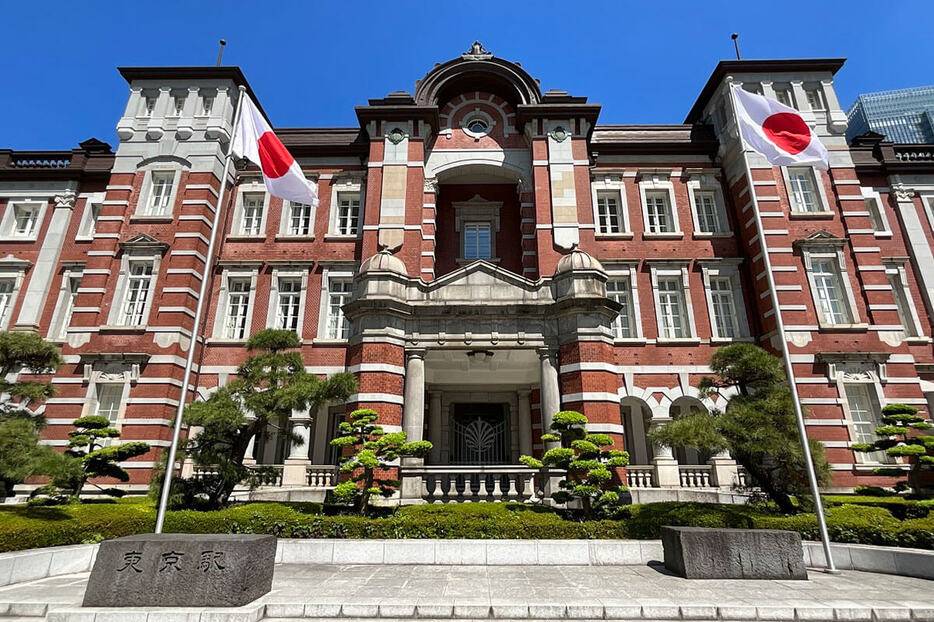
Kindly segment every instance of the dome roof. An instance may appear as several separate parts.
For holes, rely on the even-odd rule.
[[[363,261],[359,270],[359,274],[371,272],[390,272],[405,275],[407,274],[406,268],[402,260],[392,254],[388,249],[385,249]]]
[[[561,257],[557,264],[554,276],[557,276],[574,271],[595,271],[605,272],[602,264],[596,259],[587,253],[575,246],[571,252]]]

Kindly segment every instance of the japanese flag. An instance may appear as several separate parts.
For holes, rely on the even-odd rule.
[[[236,156],[248,159],[262,169],[266,187],[270,194],[285,200],[315,206],[319,204],[316,185],[305,178],[299,165],[274,133],[249,96],[243,94],[242,108],[238,124],[234,131],[232,150]]]
[[[812,165],[822,170],[827,170],[829,166],[828,152],[817,136],[796,110],[771,99],[745,91],[737,86],[733,86],[734,101],[739,125],[742,136],[748,145],[761,154],[772,164],[781,166],[796,165]]]

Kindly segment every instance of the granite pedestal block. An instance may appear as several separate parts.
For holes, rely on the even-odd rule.
[[[807,579],[800,536],[797,532],[775,530],[717,529],[682,527],[662,527],[662,539],[665,567],[680,576],[691,579]]]
[[[118,538],[102,542],[87,585],[83,605],[87,607],[122,607],[145,606],[183,607],[242,606],[271,591],[276,550],[276,537],[266,535],[149,534]]]

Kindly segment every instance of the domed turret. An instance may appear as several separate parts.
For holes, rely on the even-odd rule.
[[[387,249],[385,249],[363,261],[359,270],[360,275],[371,272],[387,272],[399,274],[405,276],[407,273],[404,263]]]
[[[605,272],[601,263],[594,257],[575,246],[570,253],[566,254],[558,261],[554,275],[556,277],[574,271],[596,271]]]

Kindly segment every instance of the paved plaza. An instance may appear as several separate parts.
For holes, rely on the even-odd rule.
[[[672,575],[659,566],[449,566],[401,565],[313,565],[277,564],[273,591],[247,607],[218,610],[164,610],[147,618],[144,610],[78,610],[88,576],[87,572],[55,577],[0,588],[0,619],[18,619],[94,622],[181,620],[188,622],[277,620],[307,618],[395,619],[412,618],[510,619],[731,620],[790,620],[874,622],[934,620],[934,583],[925,579],[851,571],[832,576],[812,569],[808,581],[743,580],[687,580]]]

